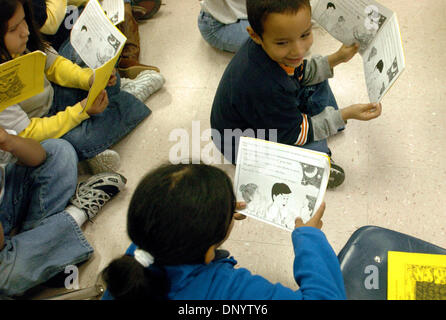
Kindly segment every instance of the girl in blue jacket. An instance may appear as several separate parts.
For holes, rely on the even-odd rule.
[[[147,174],[138,185],[129,205],[127,225],[129,237],[133,242],[123,256],[111,262],[102,273],[107,289],[103,299],[149,299],[212,300],[327,299],[346,299],[343,279],[337,257],[321,230],[322,224],[321,218],[325,208],[324,202],[312,219],[304,225],[300,219],[296,219],[296,228],[291,234],[295,253],[294,270],[294,277],[300,289],[295,291],[278,283],[274,284],[260,276],[252,274],[244,268],[235,268],[236,262],[233,257],[225,258],[216,258],[216,250],[228,237],[232,228],[234,211],[241,203],[236,203],[231,180],[221,169],[207,165],[185,164],[175,165],[169,164],[160,167]]]

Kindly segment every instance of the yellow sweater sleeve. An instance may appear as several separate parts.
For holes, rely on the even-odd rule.
[[[67,59],[61,56],[58,56],[51,66],[44,72],[49,80],[63,87],[78,88],[88,91],[90,89],[89,80],[93,74],[93,70],[89,68],[83,68],[74,63]]]
[[[47,139],[54,139],[59,138],[78,125],[84,120],[89,118],[89,116],[84,110],[83,112],[80,102],[75,105],[67,108],[63,111],[58,112],[56,115],[50,117],[34,118],[30,118],[30,124],[18,135],[24,138],[30,138],[41,142]]]
[[[56,33],[60,26],[65,16],[67,3],[67,0],[46,0],[46,7],[47,19],[45,23],[40,30],[43,34],[52,35]]]
[[[81,6],[85,6],[88,2],[90,0],[67,0],[68,5],[73,5],[78,7]]]

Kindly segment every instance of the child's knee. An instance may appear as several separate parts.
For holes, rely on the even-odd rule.
[[[50,139],[42,142],[42,146],[47,153],[47,161],[53,162],[54,168],[63,167],[67,171],[73,168],[77,168],[78,158],[75,150],[71,144],[67,141],[63,139]]]

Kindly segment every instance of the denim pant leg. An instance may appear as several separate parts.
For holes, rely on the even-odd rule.
[[[6,246],[0,253],[0,294],[11,295],[21,294],[26,290],[47,280],[62,270],[66,265],[77,263],[86,259],[91,255],[92,250],[73,218],[63,211],[71,197],[74,193],[77,181],[77,157],[71,145],[63,140],[56,139],[41,142],[47,153],[47,159],[40,167],[32,168],[11,164],[6,167],[6,181],[4,197],[0,207],[0,215],[4,229]],[[18,234],[12,237],[8,237],[13,228],[18,228]]]
[[[249,24],[248,20],[241,19],[234,23],[230,24],[224,24],[216,20],[209,14],[203,11],[201,11],[198,18],[198,27],[202,36],[212,47],[229,52],[237,52],[245,41],[250,37],[246,29]]]
[[[318,114],[322,112],[327,106],[331,106],[338,110],[338,106],[336,100],[327,80],[315,85],[303,87],[299,97],[302,102],[307,106],[307,112],[310,117]],[[318,141],[314,141],[306,144],[301,147],[308,149],[325,153],[331,156],[331,152],[329,148],[328,149],[327,139]]]
[[[94,251],[83,234],[81,229],[69,213],[63,211],[46,218],[40,225],[33,229],[19,234],[13,237],[5,237],[5,247],[0,253],[0,295],[13,296],[22,294],[29,289],[45,282],[64,270],[66,266],[78,264],[89,259]]]
[[[119,141],[137,126],[140,122],[151,114],[151,110],[142,102],[132,95],[124,91],[120,91],[120,78],[118,72],[116,85],[106,88],[109,100],[108,107],[101,113],[90,117],[61,137],[71,143],[76,151],[80,161],[91,158],[104,151]],[[53,105],[49,113],[50,117],[60,111],[65,110],[66,106],[72,105],[80,101],[87,96],[88,92],[78,89],[67,88],[56,85],[53,85],[55,92]],[[69,42],[67,42],[60,48],[66,58],[77,61],[77,55]]]
[[[66,206],[70,198],[74,193],[77,182],[77,158],[73,148],[68,142],[60,139],[50,139],[42,142],[42,146],[45,150],[47,155],[46,161],[38,167],[30,167],[14,164],[10,164],[6,167],[4,199],[0,205],[0,216],[4,229],[5,234],[9,234],[12,229],[17,228],[21,232],[29,230],[39,225],[41,221],[50,216],[63,210]]]

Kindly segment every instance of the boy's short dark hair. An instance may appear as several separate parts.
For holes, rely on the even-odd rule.
[[[292,192],[290,188],[284,183],[275,183],[272,188],[271,192],[271,196],[274,201],[274,196],[276,196],[282,194],[289,194]]]
[[[263,26],[264,22],[269,14],[274,13],[280,13],[287,12],[294,13],[298,12],[301,8],[306,7],[311,9],[310,0],[247,0],[246,3],[248,19],[251,27],[258,36],[262,37],[264,30]]]

